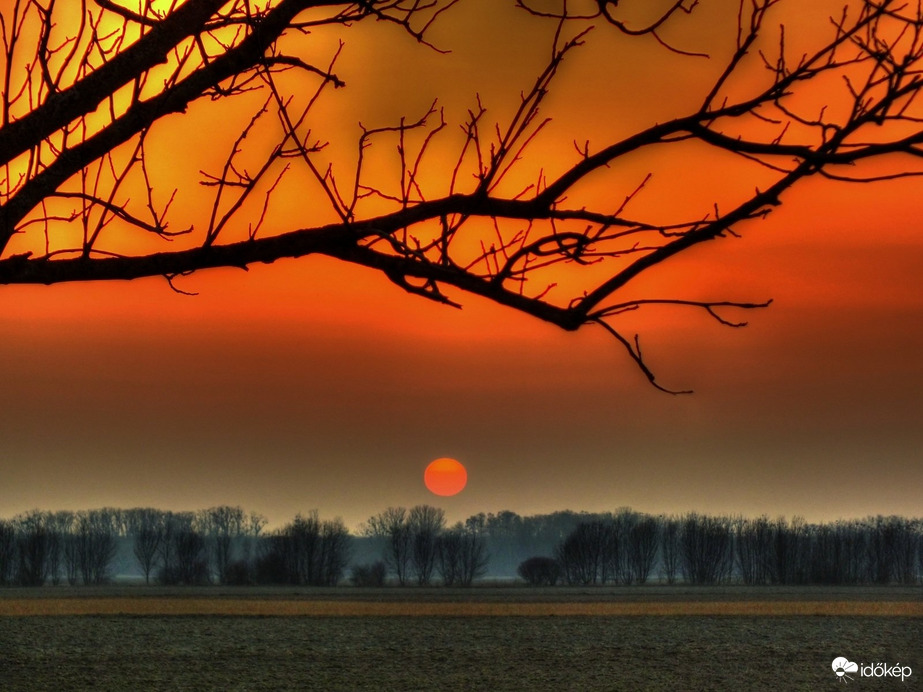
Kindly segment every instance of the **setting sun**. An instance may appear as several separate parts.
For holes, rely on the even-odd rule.
[[[427,488],[433,493],[440,496],[453,496],[463,490],[467,482],[467,471],[461,463],[454,459],[448,458],[440,458],[431,462],[426,468],[424,475],[424,482]]]

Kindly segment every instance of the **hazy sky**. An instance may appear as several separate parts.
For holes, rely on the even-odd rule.
[[[250,269],[206,271],[183,281],[196,297],[177,295],[160,278],[123,283],[0,288],[0,466],[0,517],[26,510],[150,505],[166,509],[190,509],[228,503],[265,513],[274,524],[316,507],[324,517],[342,516],[350,528],[389,505],[435,504],[458,520],[473,512],[509,509],[526,514],[562,509],[609,510],[628,505],[639,511],[802,515],[815,520],[883,513],[922,515],[923,305],[919,181],[848,187],[811,183],[789,194],[768,220],[742,227],[743,237],[708,244],[637,289],[741,300],[775,299],[771,308],[746,314],[751,326],[737,330],[721,327],[701,314],[665,309],[638,316],[646,358],[666,386],[695,389],[694,395],[674,397],[652,389],[611,338],[591,327],[571,334],[477,299],[449,293],[465,305],[461,312],[412,297],[377,274],[312,256]],[[456,52],[445,58],[405,44],[385,27],[348,36],[341,69],[351,101],[330,100],[331,138],[356,136],[356,121],[415,111],[440,95],[452,117],[479,92],[512,102],[547,53],[547,44],[528,51],[530,37],[549,35],[548,26],[516,15],[522,42],[492,40],[509,26],[480,24],[466,13],[441,34]],[[592,65],[604,52],[578,57],[549,108],[558,121],[550,139],[571,146],[568,118],[587,116],[579,127],[594,133],[621,112],[627,129],[685,101],[684,91],[664,86],[677,100],[666,102],[652,86],[651,103],[626,103],[600,85],[641,78],[636,63],[655,70],[657,46],[647,42],[629,67]],[[653,189],[651,204],[704,203],[699,159],[674,160],[668,186]],[[423,468],[439,456],[455,456],[468,467],[469,487],[455,498],[437,498],[422,486]],[[208,117],[191,110],[188,121],[170,120],[182,137],[200,137]],[[182,173],[185,153],[173,153],[181,193],[198,168]],[[581,90],[600,95],[602,106],[593,109]],[[667,77],[697,85],[695,74]],[[490,76],[480,59],[499,66]],[[405,68],[416,80],[394,78]]]

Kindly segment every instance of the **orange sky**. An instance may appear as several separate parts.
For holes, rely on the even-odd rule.
[[[353,526],[389,505],[437,504],[454,519],[479,511],[611,510],[626,505],[647,512],[699,511],[837,518],[889,512],[919,516],[923,326],[923,243],[919,231],[918,181],[860,186],[808,183],[790,193],[768,220],[740,228],[745,237],[710,243],[633,284],[632,291],[714,299],[775,300],[770,309],[749,313],[746,330],[723,329],[700,314],[664,308],[634,316],[649,362],[666,386],[696,389],[693,396],[674,397],[652,390],[615,343],[596,328],[570,334],[479,299],[448,293],[465,304],[462,311],[427,303],[371,272],[312,257],[241,270],[212,270],[179,281],[197,297],[176,295],[161,278],[118,283],[0,288],[0,378],[5,394],[0,425],[0,517],[26,510],[148,505],[181,510],[228,502],[263,512],[276,524],[314,507]],[[474,0],[443,20],[434,36],[454,53],[442,57],[408,42],[389,26],[351,28],[337,73],[349,84],[322,103],[317,127],[347,168],[360,121],[370,126],[419,115],[437,95],[453,127],[476,94],[501,118],[547,57],[550,24]],[[547,108],[555,120],[529,165],[552,170],[573,152],[571,140],[619,135],[687,108],[708,78],[708,61],[671,56],[649,39],[609,49],[611,34],[602,28],[568,66]],[[709,209],[715,195],[733,196],[754,183],[701,152],[666,153],[631,159],[609,184],[586,188],[587,199],[623,194],[655,167],[659,174],[638,202],[640,209]],[[202,211],[195,150],[220,162],[219,149],[190,145],[239,121],[198,106],[156,132],[160,179],[181,188],[171,217],[178,228]],[[273,222],[292,227],[317,223],[317,195],[296,175],[273,211]],[[427,462],[453,455],[469,468],[468,487],[457,497],[436,498],[421,483]],[[702,2],[703,30],[688,38],[719,50],[723,11],[737,2]],[[446,173],[437,150],[431,179]],[[318,53],[328,50],[333,36],[320,36]]]

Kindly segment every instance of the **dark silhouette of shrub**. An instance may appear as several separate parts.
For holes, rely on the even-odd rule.
[[[353,585],[359,587],[380,587],[384,586],[386,581],[387,567],[383,561],[380,560],[373,563],[357,565],[352,566],[350,580]]]
[[[554,558],[541,556],[536,556],[527,559],[518,565],[517,570],[517,574],[530,585],[535,586],[540,586],[545,585],[552,586],[556,585],[561,576],[562,572],[560,564]]]
[[[251,565],[247,560],[237,560],[228,564],[225,572],[224,583],[233,586],[246,586],[255,584],[255,575]]]

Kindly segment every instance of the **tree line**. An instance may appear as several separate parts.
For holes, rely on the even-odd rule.
[[[269,531],[265,516],[227,505],[184,513],[145,508],[107,508],[79,511],[29,511],[0,522],[0,586],[97,585],[128,576],[163,585],[227,585],[282,584],[304,586],[334,586],[346,582],[359,586],[469,586],[482,577],[518,578],[532,585],[622,585],[655,583],[776,585],[845,584],[919,584],[923,578],[923,520],[890,515],[812,524],[802,519],[749,518],[698,514],[650,515],[624,508],[608,513],[562,512],[525,516],[509,511],[475,515],[449,526],[442,509],[426,505],[390,507],[372,516],[352,534],[340,519],[323,520],[316,511],[298,515],[284,525]]]
[[[401,587],[413,583],[421,586],[429,586],[437,573],[441,583],[447,586],[470,586],[475,579],[486,574],[489,561],[485,523],[476,516],[447,529],[444,510],[427,505],[419,505],[412,508],[392,507],[370,518],[360,531],[380,546],[384,558],[377,567],[371,566],[378,575],[390,570]],[[359,570],[370,569],[365,566],[359,566]],[[383,581],[379,579],[377,585],[382,585]],[[362,575],[362,570],[354,576]]]
[[[553,555],[532,557],[520,563],[517,572],[527,583],[553,585],[559,582],[575,585],[610,584],[645,584],[654,576],[667,584],[682,583],[700,585],[739,583],[747,585],[798,585],[919,584],[923,575],[923,521],[894,516],[878,516],[859,520],[813,523],[800,520],[711,516],[693,513],[677,516],[652,516],[624,510],[580,522],[554,549]]]

